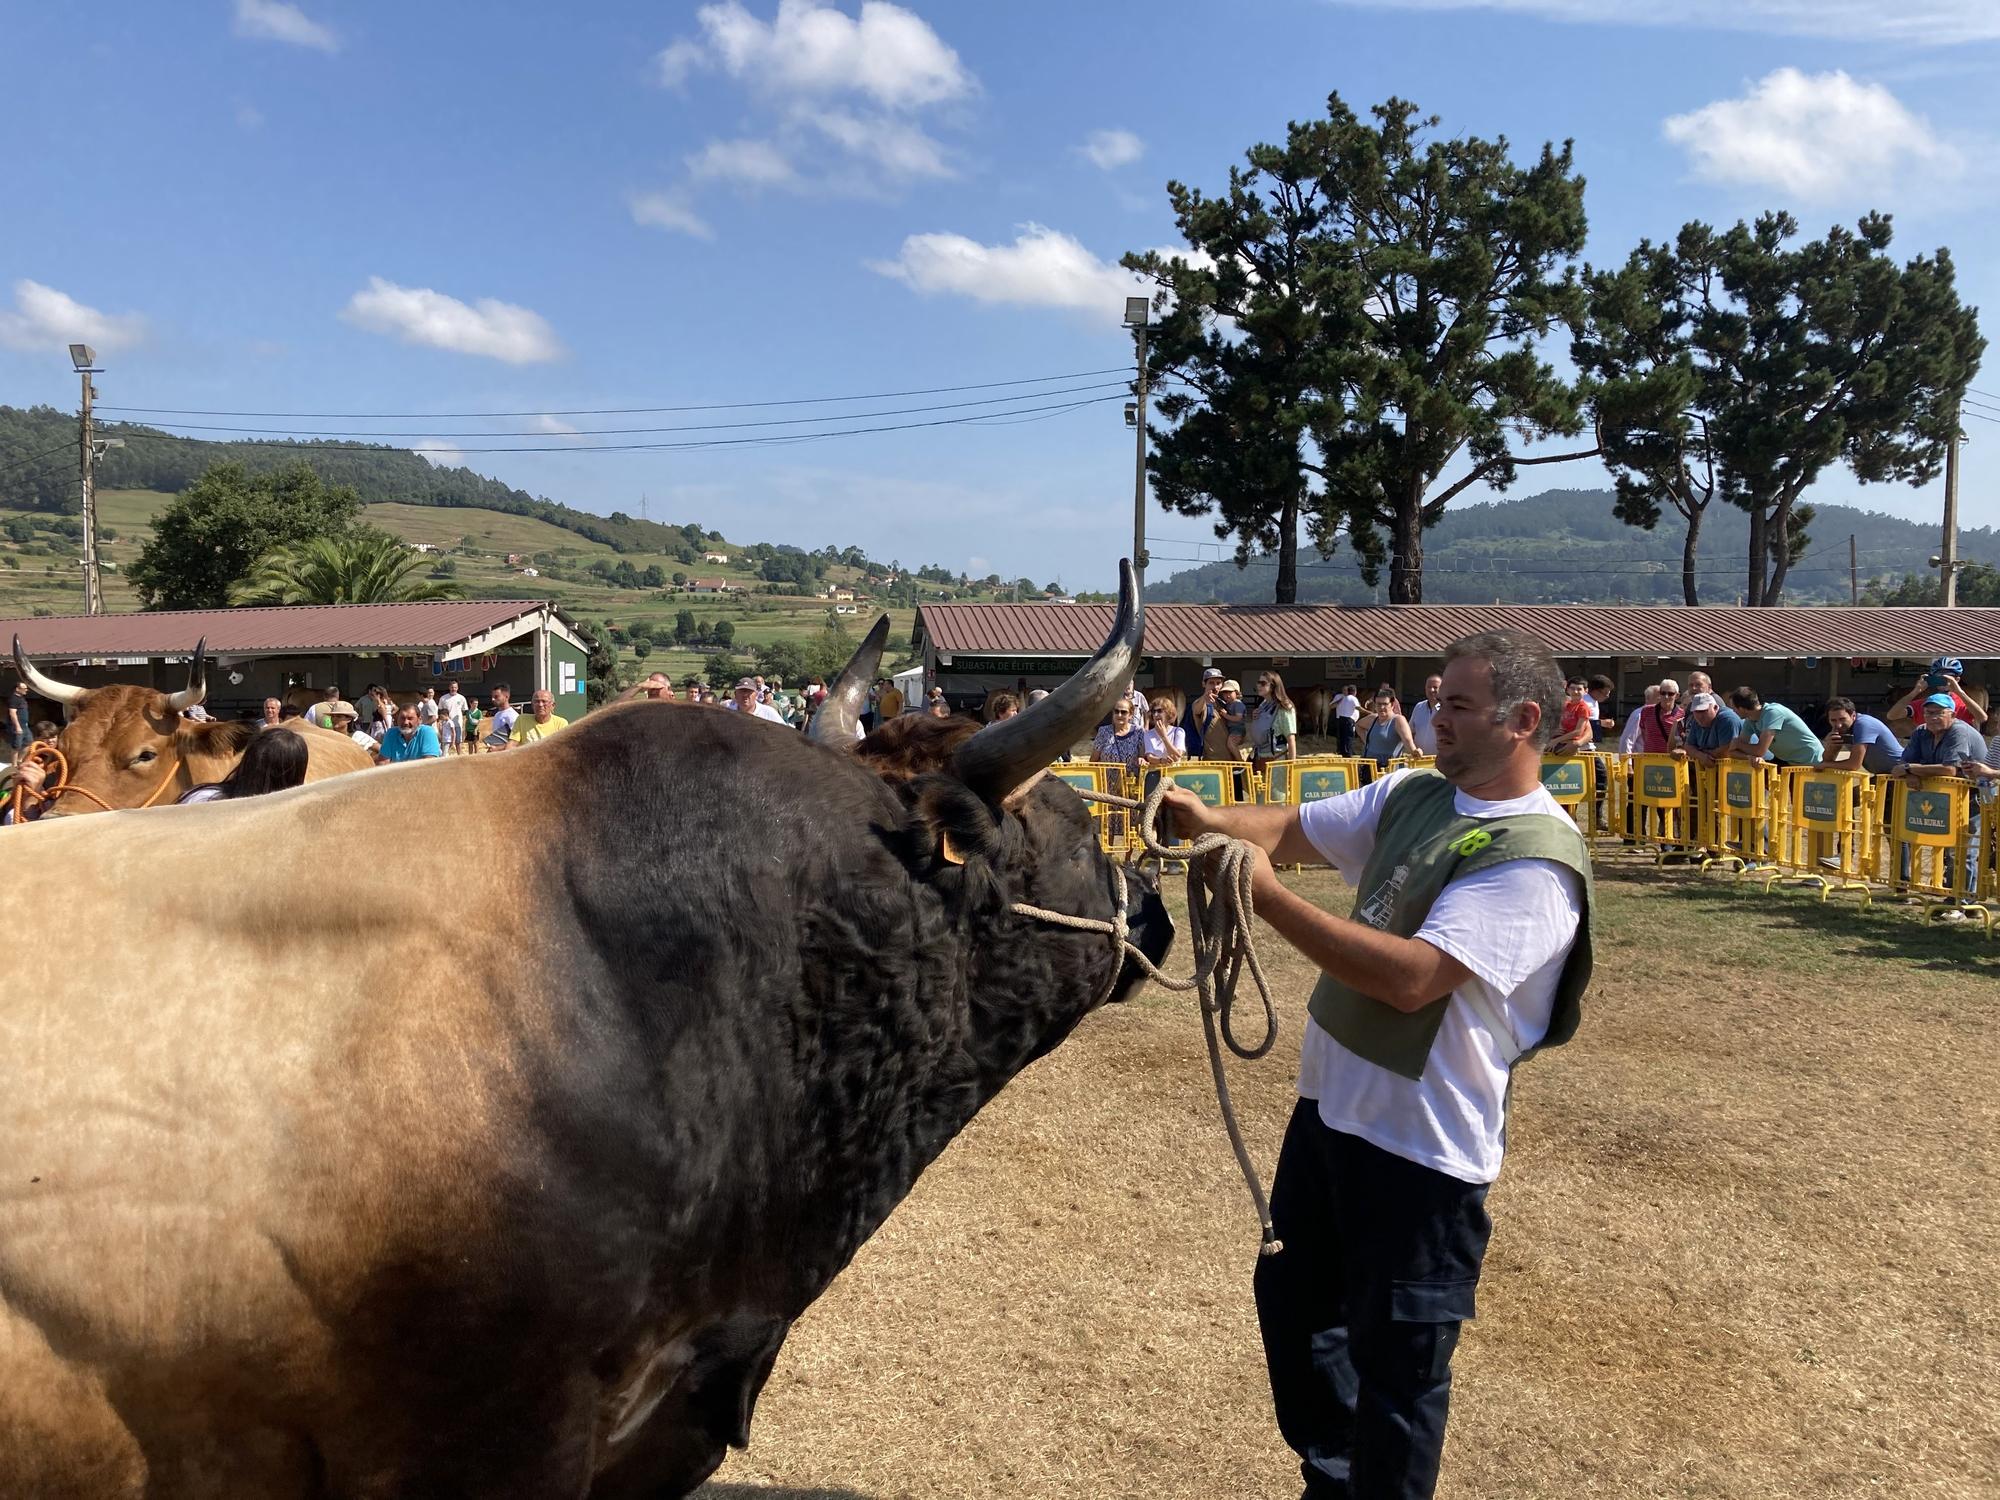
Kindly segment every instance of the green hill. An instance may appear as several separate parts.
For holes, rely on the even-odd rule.
[[[1650,534],[1617,521],[1609,490],[1556,490],[1530,497],[1453,507],[1425,537],[1423,593],[1427,603],[1681,603],[1681,533],[1678,517],[1669,517]],[[1787,580],[1785,598],[1794,603],[1849,601],[1848,536],[1854,536],[1861,584],[1877,577],[1932,576],[1926,562],[1939,546],[1939,528],[1845,505],[1819,505],[1810,527],[1810,542]],[[1149,584],[1148,598],[1168,602],[1268,603],[1273,598],[1275,561],[1259,556],[1241,569],[1231,560],[1207,564]],[[1734,603],[1742,592],[1749,517],[1733,507],[1717,504],[1705,518],[1698,555],[1700,592],[1703,603]],[[1300,563],[1298,597],[1301,602],[1369,603],[1386,600],[1386,577],[1379,591],[1363,585],[1351,553],[1323,560],[1307,550]],[[1961,555],[1971,561],[2000,562],[2000,531],[1975,527],[1960,533]]]

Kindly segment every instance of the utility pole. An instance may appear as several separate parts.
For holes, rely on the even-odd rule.
[[[94,462],[97,452],[94,437],[92,407],[95,391],[91,376],[100,372],[94,367],[95,351],[85,344],[70,344],[69,351],[81,381],[80,434],[80,461],[82,496],[83,550],[82,564],[86,615],[94,616],[104,613],[96,536],[96,506],[94,484]]]
[[[1858,558],[1855,534],[1850,533],[1850,578],[1851,604],[1859,606],[1858,570]]]
[[[1134,332],[1137,364],[1136,402],[1129,412],[1135,431],[1135,472],[1133,565],[1135,581],[1142,590],[1148,559],[1146,544],[1146,426],[1148,383],[1147,359],[1150,300],[1145,297],[1126,298],[1124,322]]]
[[[1944,510],[1941,552],[1939,558],[1941,586],[1941,602],[1944,607],[1954,607],[1956,602],[1957,542],[1957,514],[1959,447],[1962,440],[1956,409],[1946,459]]]

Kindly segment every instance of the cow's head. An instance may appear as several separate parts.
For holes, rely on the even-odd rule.
[[[1053,761],[1091,733],[1132,678],[1143,641],[1143,611],[1132,569],[1122,564],[1120,602],[1110,634],[1095,656],[1050,696],[1008,720],[982,728],[968,719],[905,715],[854,743],[858,714],[877,669],[889,622],[882,618],[830,691],[811,728],[815,739],[853,752],[896,790],[908,810],[906,861],[949,895],[968,923],[990,940],[979,943],[972,997],[995,1019],[1035,990],[1048,1004],[1030,1004],[1020,1018],[1026,1030],[1043,1027],[1045,1035],[1019,1038],[1030,1057],[1054,1045],[1099,997],[1124,998],[1140,981],[1139,965],[1102,935],[1081,933],[1014,912],[1017,903],[1099,920],[1113,917],[1121,874],[1127,883],[1130,939],[1157,964],[1171,945],[1174,926],[1152,882],[1103,852],[1087,806],[1071,787],[1046,775]]]
[[[60,682],[40,672],[25,658],[18,635],[13,642],[17,671],[33,693],[65,706],[71,716],[58,741],[68,765],[68,791],[51,805],[46,816],[56,816],[169,803],[189,787],[226,776],[256,731],[251,724],[189,721],[183,711],[203,701],[206,689],[205,642],[196,644],[186,688],[170,693],[135,685],[114,684],[92,689]]]

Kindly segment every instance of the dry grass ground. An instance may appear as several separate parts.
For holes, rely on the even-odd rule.
[[[1600,1497],[1991,1497],[2000,1471],[2000,1297],[1992,1276],[2000,1240],[2000,948],[1964,930],[1928,932],[1900,910],[1869,914],[1608,861],[1599,869],[1604,946],[1578,1041],[1525,1067],[1517,1082],[1508,1166],[1490,1201],[1496,1224],[1474,1323],[1462,1343],[1442,1495],[1458,1500]],[[1100,1017],[1015,1084],[966,1132],[795,1331],[759,1407],[751,1450],[732,1458],[702,1500],[895,1500],[899,1497],[1291,1497],[1296,1473],[1270,1419],[1248,1285],[1257,1232],[1209,1095],[1197,1018],[1179,998],[1152,991]],[[1267,1174],[1286,1115],[1308,974],[1268,935],[1283,997],[1285,1038],[1269,1060],[1232,1069],[1241,1112]],[[1324,872],[1293,877],[1314,896],[1343,907],[1347,890]]]

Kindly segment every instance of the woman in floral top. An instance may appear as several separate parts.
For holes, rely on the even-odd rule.
[[[1093,744],[1091,758],[1094,762],[1123,764],[1130,775],[1136,777],[1141,769],[1144,745],[1143,728],[1134,723],[1132,701],[1122,697],[1113,706],[1109,724],[1098,727]]]

